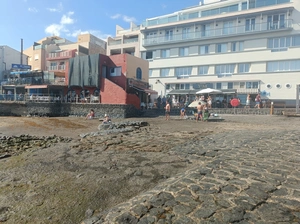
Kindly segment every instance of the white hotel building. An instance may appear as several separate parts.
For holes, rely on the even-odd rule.
[[[147,19],[140,28],[141,33],[140,50],[142,58],[149,60],[149,84],[161,95],[178,95],[194,94],[201,89],[208,87],[222,90],[229,94],[236,94],[243,104],[248,93],[254,96],[259,92],[262,96],[271,100],[283,100],[289,103],[295,103],[296,95],[296,85],[300,83],[300,0],[204,0],[199,5],[181,10],[171,14]]]

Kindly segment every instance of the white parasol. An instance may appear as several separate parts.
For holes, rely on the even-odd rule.
[[[208,88],[204,89],[203,89],[195,93],[198,94],[220,94],[224,93],[220,90]]]

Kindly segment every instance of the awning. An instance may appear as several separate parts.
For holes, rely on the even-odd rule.
[[[167,94],[170,95],[180,95],[193,94],[195,95],[198,90],[172,90]]]
[[[158,94],[158,92],[150,89],[148,89],[138,88],[134,86],[131,88],[137,89],[135,90],[146,92],[144,93],[154,94]]]
[[[28,86],[25,86],[25,89],[44,89],[48,88],[48,85],[32,85]]]

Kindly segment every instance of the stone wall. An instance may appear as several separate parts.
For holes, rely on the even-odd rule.
[[[113,118],[121,118],[136,117],[140,115],[139,111],[134,106],[130,105],[104,104],[81,104],[59,103],[28,103],[4,102],[0,104],[0,116],[28,116],[26,115],[35,116],[48,116],[52,117],[67,116],[86,116],[88,112],[93,108],[95,112],[95,116],[100,118],[107,114]]]

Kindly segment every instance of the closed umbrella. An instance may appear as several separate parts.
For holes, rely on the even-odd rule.
[[[199,103],[200,102],[202,105],[207,104],[203,101],[194,101],[192,103],[187,106],[193,108],[197,107],[197,106]]]
[[[195,93],[198,94],[220,94],[224,93],[220,90],[209,88],[205,88],[207,89],[203,89]]]

